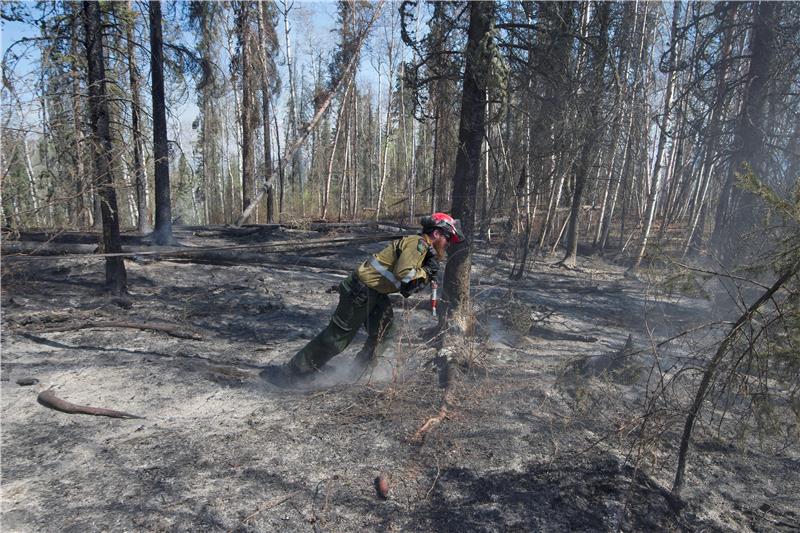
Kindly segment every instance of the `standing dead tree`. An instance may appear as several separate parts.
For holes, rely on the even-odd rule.
[[[171,244],[174,240],[172,236],[171,203],[169,172],[169,156],[167,132],[165,89],[164,88],[164,66],[161,7],[160,2],[151,0],[149,4],[150,37],[151,49],[152,93],[153,119],[153,153],[155,161],[155,227],[152,235],[155,243],[160,244]]]
[[[478,178],[480,170],[481,148],[486,129],[485,101],[493,49],[491,35],[495,6],[494,2],[473,2],[469,4],[470,16],[464,75],[458,150],[452,187],[452,214],[461,221],[464,235],[469,239],[474,233]],[[471,243],[467,241],[453,245],[444,276],[444,304],[439,326],[443,328],[453,322],[462,326],[456,336],[463,336],[469,328],[467,324],[470,304]],[[427,420],[412,437],[413,442],[420,443],[428,430],[445,419],[452,402],[455,369],[448,354],[449,348],[445,346],[440,353],[443,357],[440,382],[445,386],[439,413]],[[442,344],[447,345],[449,339],[446,334]]]
[[[86,51],[88,71],[89,105],[94,147],[94,162],[95,178],[101,197],[101,208],[103,228],[103,248],[106,253],[121,253],[121,244],[116,193],[113,185],[112,160],[113,149],[110,129],[108,104],[105,86],[106,82],[102,36],[102,24],[100,7],[97,2],[85,1],[83,5],[83,13],[86,36]],[[127,275],[122,257],[106,257],[106,288],[114,296],[124,296],[127,292]]]

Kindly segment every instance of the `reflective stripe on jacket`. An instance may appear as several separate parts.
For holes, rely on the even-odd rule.
[[[356,270],[358,278],[368,287],[380,293],[385,294],[399,292],[402,283],[407,283],[415,279],[421,279],[427,283],[427,275],[421,267],[429,250],[429,246],[422,236],[409,236],[393,241],[378,253],[360,265]]]

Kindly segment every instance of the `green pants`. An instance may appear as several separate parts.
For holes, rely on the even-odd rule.
[[[375,347],[388,336],[392,327],[393,313],[389,297],[365,286],[353,273],[339,284],[339,303],[329,324],[291,359],[289,365],[295,372],[306,373],[319,369],[332,358],[343,351],[351,342],[361,325],[365,326],[369,337],[367,343]]]

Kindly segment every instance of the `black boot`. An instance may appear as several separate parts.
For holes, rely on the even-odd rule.
[[[365,367],[374,365],[376,361],[376,349],[378,344],[377,337],[368,337],[368,338],[361,350],[356,354],[355,359],[358,366]]]
[[[292,388],[304,385],[311,381],[314,373],[301,373],[288,363],[281,365],[272,365],[265,368],[260,372],[260,376],[271,384],[281,388]]]

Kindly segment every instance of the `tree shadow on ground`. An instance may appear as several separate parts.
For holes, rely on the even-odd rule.
[[[716,530],[712,524],[700,522],[688,507],[679,515],[672,511],[667,500],[667,492],[642,473],[610,456],[574,457],[549,464],[531,464],[523,471],[503,471],[480,476],[470,469],[452,468],[441,472],[428,504],[418,512],[416,528],[443,532],[486,531],[672,531]]]

